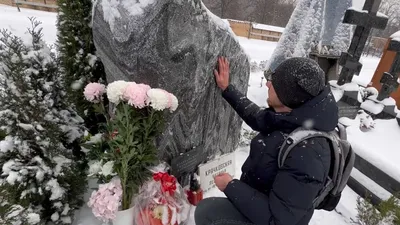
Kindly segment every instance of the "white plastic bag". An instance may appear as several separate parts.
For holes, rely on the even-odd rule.
[[[183,188],[180,186],[175,177],[170,175],[166,172],[168,168],[165,164],[160,164],[160,165],[152,169],[153,175],[152,179],[145,183],[141,188],[138,195],[134,198],[134,212],[136,225],[178,225],[187,220],[189,216],[190,206]]]

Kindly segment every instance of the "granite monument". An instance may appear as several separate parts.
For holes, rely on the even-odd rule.
[[[200,0],[99,0],[94,7],[93,18],[93,34],[98,56],[104,64],[108,82],[119,80],[126,80],[149,84],[150,86],[164,89],[176,95],[180,103],[178,110],[171,116],[167,117],[167,125],[165,130],[158,141],[160,158],[169,162],[183,153],[193,150],[202,152],[207,156],[212,156],[219,153],[233,152],[239,142],[240,132],[242,121],[235,112],[223,99],[214,79],[213,71],[216,66],[218,56],[225,56],[230,60],[231,82],[243,93],[247,93],[250,65],[248,58],[235,38],[228,24],[211,13]],[[188,164],[196,164],[195,161]]]

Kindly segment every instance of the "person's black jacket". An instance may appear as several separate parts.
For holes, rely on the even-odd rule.
[[[250,154],[242,168],[242,175],[240,180],[235,179],[229,183],[224,192],[229,200],[234,204],[237,209],[253,223],[257,225],[307,225],[312,217],[314,210],[312,206],[313,201],[321,189],[329,171],[331,160],[331,152],[328,141],[322,138],[314,138],[298,145],[291,151],[282,168],[278,170],[277,156],[284,139],[284,135],[303,125],[308,126],[312,125],[313,129],[323,131],[333,131],[338,123],[338,106],[328,86],[321,94],[302,106],[293,110],[289,113],[277,113],[271,109],[262,109],[248,99],[231,84],[223,93],[224,97],[246,123],[255,131],[261,132],[251,141]]]

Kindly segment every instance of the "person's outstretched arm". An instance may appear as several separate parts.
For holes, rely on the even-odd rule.
[[[271,128],[275,121],[275,112],[269,109],[263,109],[258,106],[250,100],[233,86],[229,84],[229,61],[221,56],[218,60],[218,70],[214,70],[214,73],[218,87],[223,90],[222,95],[224,98],[232,107],[245,122],[247,124],[254,130],[260,132],[265,132]]]

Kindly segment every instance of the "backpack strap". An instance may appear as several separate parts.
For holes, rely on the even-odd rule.
[[[340,165],[340,160],[338,160],[340,156],[337,145],[338,144],[334,139],[331,133],[322,132],[314,130],[310,130],[301,127],[291,132],[282,145],[278,157],[278,168],[282,168],[288,155],[289,155],[292,149],[300,143],[306,140],[313,138],[319,137],[326,138],[330,146],[330,150],[333,154],[334,159],[331,159],[331,167],[329,173],[331,173],[332,177],[328,175],[327,179],[324,184],[324,186],[313,201],[313,208],[317,208],[320,204],[331,191],[336,188],[335,182],[340,175],[339,171]]]
[[[338,130],[337,134],[339,138],[339,150],[341,150],[341,159],[343,166],[342,164],[340,168],[341,176],[339,180],[338,178],[338,185],[337,183],[335,190],[334,188],[334,193],[339,193],[343,191],[346,186],[355,162],[355,153],[350,143],[347,139],[347,136],[346,129],[342,124],[338,124],[337,130],[338,128]]]
[[[331,145],[338,145],[337,141],[333,140],[332,135],[332,134],[324,132],[317,131],[315,130],[311,130],[300,127],[300,128],[295,129],[292,133],[290,133],[283,143],[280,149],[278,157],[278,168],[284,167],[283,166],[287,157],[290,153],[292,149],[300,143],[306,140],[317,137],[327,138]],[[339,157],[339,152],[335,151],[335,157]],[[335,169],[339,167],[339,165],[335,165]],[[335,146],[330,146],[333,147],[337,147]]]
[[[280,149],[278,157],[278,167],[282,168],[286,159],[294,147],[300,143],[306,140],[317,137],[326,138],[330,144],[331,158],[331,165],[328,177],[318,195],[313,202],[313,207],[316,209],[326,209],[333,210],[336,206],[340,198],[340,193],[342,192],[346,185],[354,164],[355,158],[355,154],[350,144],[347,140],[346,128],[339,123],[335,130],[331,132],[323,132],[305,129],[301,127],[295,130],[286,137]],[[328,198],[328,203],[324,202]],[[329,195],[332,197],[325,198]]]

